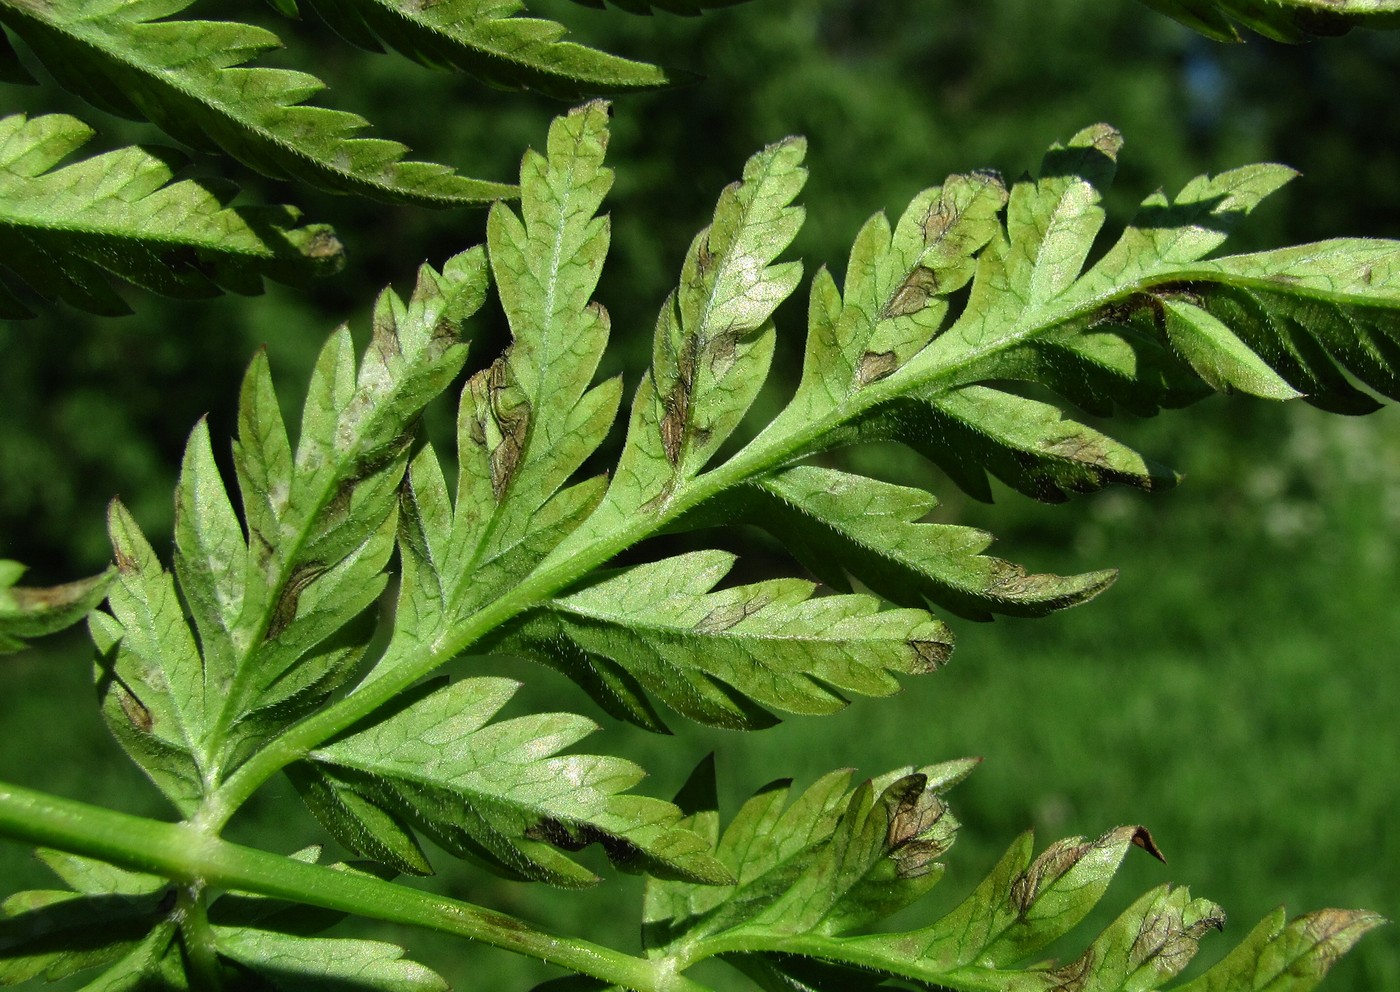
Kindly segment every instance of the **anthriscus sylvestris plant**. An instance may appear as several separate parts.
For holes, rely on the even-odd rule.
[[[1093,124],[1049,150],[1038,173],[1009,184],[992,171],[954,175],[918,194],[894,222],[877,213],[858,231],[842,278],[783,257],[803,222],[804,142],[793,137],[754,154],[689,247],[675,290],[660,304],[650,368],[635,389],[596,376],[612,327],[594,292],[609,249],[608,105],[595,100],[555,119],[544,151],[524,154],[516,202],[491,206],[483,244],[420,271],[412,295],[380,294],[369,345],[358,357],[344,327],[321,350],[295,431],[284,422],[265,355],[255,355],[239,394],[232,478],[220,471],[207,424],[194,426],[179,476],[173,558],[166,564],[120,501],[111,503],[112,569],[71,587],[23,589],[17,563],[0,564],[0,650],[88,617],[101,710],[112,735],[168,800],[177,818],[160,822],[0,783],[0,834],[36,845],[65,888],[12,894],[0,922],[0,983],[86,975],[84,989],[440,989],[443,979],[390,943],[317,935],[349,914],[434,929],[533,957],[574,974],[565,987],[700,992],[693,965],[719,958],[764,990],[920,989],[1013,992],[1304,992],[1381,917],[1358,909],[1268,916],[1197,977],[1172,985],[1224,913],[1185,888],[1153,888],[1071,955],[1043,956],[1097,904],[1130,847],[1157,848],[1138,825],[1038,845],[1023,834],[963,901],[902,931],[882,924],[933,889],[959,828],[945,794],[975,768],[972,759],[899,769],[860,782],[839,770],[802,789],[768,787],[722,821],[711,762],[701,763],[673,803],[635,791],[644,770],[623,759],[578,749],[596,724],[572,712],[498,716],[519,687],[506,677],[440,674],[462,655],[533,659],[566,674],[609,717],[661,732],[675,719],[753,730],[789,714],[818,716],[942,667],[953,648],[943,617],[1042,616],[1093,598],[1114,574],[1041,575],[987,554],[988,533],[926,520],[934,495],[829,467],[826,452],[874,441],[898,441],[977,495],[994,479],[1046,502],[1114,486],[1166,489],[1176,476],[1081,419],[1183,406],[1217,390],[1363,413],[1400,394],[1400,243],[1349,238],[1238,256],[1219,254],[1229,232],[1294,174],[1282,165],[1249,165],[1148,197],[1129,226],[1090,262],[1122,141],[1113,127]],[[647,876],[639,956],[398,881],[451,856],[512,879],[574,888],[599,880],[574,854],[596,844],[617,869]],[[176,36],[154,19],[184,4],[35,5],[3,0],[0,20],[42,53],[92,35],[139,47]],[[740,525],[764,528],[816,577],[726,583],[735,556],[708,549],[618,567],[618,557],[654,535]],[[326,864],[318,836],[290,855],[222,840],[231,816],[280,773],[353,860]],[[1217,35],[1242,24],[1288,37],[1334,16],[1390,16],[1384,4],[1200,2],[1155,4]],[[739,431],[780,347],[774,309],[801,289],[808,300],[801,378],[780,412],[745,440]],[[100,308],[106,283],[73,236],[32,288]],[[40,181],[74,126],[12,122],[7,172]],[[370,40],[409,49],[435,6],[393,35],[388,2],[318,3]],[[513,338],[495,362],[462,381],[473,318],[494,292]],[[275,152],[191,109],[189,123],[231,154],[307,179]],[[419,438],[419,413],[447,390],[459,396],[453,452]],[[225,269],[164,270],[155,250],[140,270],[178,291]],[[627,437],[609,472],[583,473],[620,415]],[[326,233],[280,225],[283,239],[324,256]],[[203,201],[231,241],[254,230]],[[129,96],[150,117],[164,98],[139,88]],[[272,270],[244,260],[231,270],[256,281]],[[510,27],[507,11],[462,31]],[[148,159],[107,168],[148,176]],[[596,82],[565,67],[569,88]]]

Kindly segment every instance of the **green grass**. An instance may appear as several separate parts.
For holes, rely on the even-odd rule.
[[[1394,598],[1400,571],[1400,443],[1391,413],[1362,421],[1335,421],[1303,408],[1285,421],[1232,405],[1145,425],[1144,434],[1178,441],[1174,462],[1190,476],[1178,493],[1149,497],[1108,494],[1065,507],[1029,508],[1021,501],[958,510],[959,517],[1003,531],[999,552],[1049,570],[1120,566],[1120,582],[1094,604],[1044,621],[955,622],[961,643],[951,665],[938,675],[913,681],[893,700],[861,700],[834,718],[799,720],[750,736],[684,727],[670,740],[610,727],[591,743],[617,747],[652,770],[651,791],[668,795],[703,754],[715,749],[731,812],[743,795],[775,777],[794,776],[801,784],[834,767],[854,766],[864,773],[976,753],[985,763],[951,798],[964,829],[928,912],[960,900],[1019,831],[1034,826],[1042,842],[1134,821],[1149,826],[1171,863],[1133,855],[1076,946],[1145,888],[1170,880],[1221,902],[1232,920],[1225,935],[1208,939],[1201,959],[1216,958],[1276,904],[1295,912],[1327,906],[1365,907],[1400,915],[1400,836],[1391,823],[1400,802],[1400,614]],[[108,740],[95,712],[81,638],[0,663],[0,778],[141,812],[160,814],[159,802]],[[630,878],[562,897],[467,870],[433,881],[453,894],[612,943],[634,943],[638,883]],[[502,953],[398,932],[461,990],[529,988],[539,969]],[[285,784],[275,781],[235,826],[234,836],[289,851],[319,834]],[[1400,935],[1390,926],[1364,940],[1322,987],[1332,992],[1373,992],[1400,987]],[[0,846],[0,873],[10,888],[49,884],[42,869],[15,846]],[[502,667],[530,680],[532,698],[557,707],[583,705],[569,687],[542,670]],[[700,976],[727,988],[723,972]]]

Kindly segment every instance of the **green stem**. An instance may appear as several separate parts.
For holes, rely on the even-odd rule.
[[[224,841],[188,824],[173,824],[137,817],[0,782],[0,835],[104,861],[127,869],[164,876],[181,885],[236,890],[452,934],[506,949],[638,992],[707,992],[705,987],[675,972],[668,962],[654,962],[585,941],[547,934],[516,918],[446,897],[434,895],[372,877],[333,870]]]
[[[208,920],[206,890],[204,883],[192,883],[181,887],[178,903],[181,939],[198,989],[218,992],[222,987],[214,936]]]

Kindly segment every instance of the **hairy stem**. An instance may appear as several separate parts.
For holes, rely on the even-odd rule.
[[[668,963],[650,961],[585,941],[548,934],[519,919],[446,897],[425,893],[400,884],[305,863],[221,840],[188,824],[175,824],[137,817],[0,782],[0,835],[108,862],[127,869],[165,876],[193,891],[202,888],[231,889],[433,930],[483,942],[639,992],[705,992],[705,987],[674,972]]]

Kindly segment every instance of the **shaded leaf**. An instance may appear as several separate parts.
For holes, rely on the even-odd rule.
[[[704,504],[699,511],[681,519],[676,526],[722,526],[745,521],[765,528],[821,580],[839,590],[850,591],[849,575],[886,599],[903,606],[924,607],[930,600],[974,619],[990,619],[993,614],[1039,616],[1086,601],[1108,586],[1116,573],[1109,571],[1068,577],[1029,573],[1020,566],[983,554],[993,539],[989,533],[969,527],[918,522],[938,504],[928,493],[828,469],[797,467],[771,473]]]
[[[25,566],[16,561],[0,559],[0,654],[17,652],[26,646],[25,640],[58,632],[80,621],[101,603],[116,573],[111,569],[95,576],[51,587],[26,587],[15,585],[26,570]]]
[[[169,942],[172,927],[159,925],[166,908],[163,892],[134,896],[116,894],[86,895],[55,891],[27,891],[10,896],[0,908],[0,983],[11,985],[38,977],[52,982],[91,968],[117,965],[130,954],[139,950],[154,930],[162,930],[165,942]]]
[[[561,99],[575,99],[583,95],[658,87],[689,80],[688,74],[674,75],[659,67],[619,57],[565,39],[566,27],[552,20],[520,16],[526,5],[518,0],[453,0],[431,4],[412,3],[405,0],[307,0],[335,30],[352,43],[377,52],[389,48],[431,67],[463,71],[495,86],[536,90]]]
[[[325,190],[441,206],[478,204],[514,194],[514,187],[463,177],[440,165],[402,160],[407,148],[393,141],[354,137],[368,122],[353,114],[303,104],[326,86],[314,76],[288,70],[241,67],[248,61],[281,44],[271,32],[238,22],[169,19],[189,7],[191,0],[150,3],[145,0],[55,0],[41,4],[0,3],[0,21],[22,38],[60,83],[100,109],[128,118],[149,120],[174,138],[201,149],[216,147],[271,178],[298,180]]]
[[[797,579],[782,579],[712,591],[734,563],[733,556],[716,551],[693,553],[611,574],[522,618],[485,642],[483,647],[538,656],[570,673],[579,663],[594,668],[593,677],[606,684],[615,665],[678,713],[703,722],[730,727],[756,727],[771,722],[767,707],[795,713],[829,713],[846,705],[847,694],[888,695],[899,689],[893,674],[921,674],[941,667],[952,649],[948,629],[919,609],[880,610],[879,600],[863,595],[813,596],[813,584]],[[561,652],[577,662],[549,660]]]
[[[455,854],[480,860],[518,876],[574,886],[595,881],[593,874],[562,854],[597,842],[616,865],[627,870],[712,883],[727,878],[700,837],[677,825],[681,815],[671,803],[624,793],[644,776],[641,768],[620,759],[589,755],[561,755],[557,752],[597,729],[591,722],[569,714],[547,713],[490,723],[517,687],[517,683],[495,678],[465,679],[429,694],[368,729],[314,750],[310,756],[326,777],[348,785],[409,822]]]
[[[1392,0],[1142,0],[1147,4],[1207,36],[1222,41],[1241,41],[1239,27],[1244,27],[1274,40],[1295,42],[1314,37],[1344,34],[1354,27],[1392,28],[1400,24],[1400,4]]]
[[[173,181],[180,157],[172,151],[130,146],[60,166],[92,136],[91,128],[71,116],[55,114],[28,119],[16,114],[0,120],[0,264],[45,299],[60,299],[79,308],[106,315],[128,313],[129,307],[109,284],[115,278],[170,297],[208,297],[223,291],[260,293],[264,277],[292,283],[339,270],[344,251],[328,225],[304,225],[292,207],[226,206],[233,191],[218,192],[196,180]],[[12,308],[3,317],[29,316]]]
[[[290,992],[345,990],[370,988],[396,992],[446,992],[448,985],[439,975],[423,965],[403,958],[404,950],[396,945],[371,940],[310,938],[251,928],[215,927],[214,934],[219,955],[245,966],[274,989]]]

